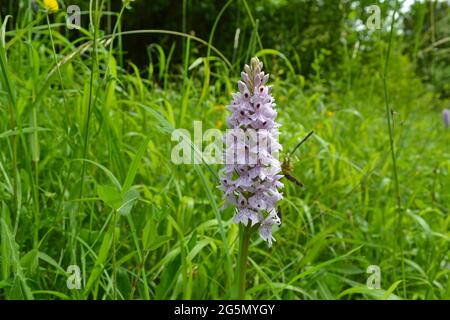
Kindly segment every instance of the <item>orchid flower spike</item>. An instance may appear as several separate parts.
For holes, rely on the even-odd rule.
[[[278,142],[279,124],[275,121],[277,114],[275,101],[271,94],[273,88],[267,85],[270,76],[262,71],[263,63],[257,58],[252,58],[250,65],[245,65],[244,70],[241,74],[242,79],[238,83],[239,92],[233,94],[232,103],[227,107],[231,114],[227,119],[228,129],[225,138],[225,167],[220,173],[221,181],[220,189],[224,192],[225,208],[231,205],[236,208],[234,222],[259,227],[259,236],[271,246],[274,239],[272,235],[272,226],[282,224],[276,210],[276,205],[283,197],[279,189],[284,187],[280,180],[283,176],[281,174],[281,166],[277,156],[282,147]]]

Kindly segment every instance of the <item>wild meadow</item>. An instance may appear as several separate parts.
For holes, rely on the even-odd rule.
[[[159,0],[150,6],[147,1],[62,1],[58,3],[1,0],[0,14],[0,299],[355,299],[450,299],[450,148],[450,128],[442,120],[442,110],[450,108],[450,12],[449,1],[231,1]],[[186,129],[194,145],[205,147],[206,141],[194,141],[194,122],[201,122],[200,138],[207,129],[227,130],[229,109],[245,64],[249,64],[252,57],[258,57],[269,75],[279,123],[280,162],[284,164],[282,198],[276,207],[281,224],[272,227],[275,240],[271,247],[255,232],[250,234],[247,257],[242,258],[242,225],[234,223],[235,207],[223,209],[223,191],[219,189],[221,164],[199,163],[177,164],[172,159],[174,129]],[[79,25],[65,23],[76,11],[66,11],[71,4],[80,6]],[[375,10],[366,11],[374,3],[379,10],[379,26]],[[309,133],[313,132],[295,152],[291,152]],[[238,295],[237,282],[245,288]]]

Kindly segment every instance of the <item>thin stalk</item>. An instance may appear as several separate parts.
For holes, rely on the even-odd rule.
[[[109,70],[110,62],[111,58],[113,54],[114,41],[117,34],[118,30],[120,31],[121,27],[120,28],[122,18],[124,11],[127,5],[128,4],[124,3],[117,17],[117,20],[114,26],[112,34],[110,36],[110,42],[108,55],[107,68],[104,79],[106,81],[110,74],[110,68]],[[122,55],[122,53],[120,50],[119,54]]]
[[[231,63],[216,47],[202,39],[197,37],[190,34],[183,34],[185,33],[170,30],[152,29],[142,29],[139,30],[118,31],[115,36],[121,36],[141,34],[165,34],[183,37],[191,39],[208,47],[212,51],[217,54],[226,66],[230,69],[233,67]],[[99,41],[105,40],[109,40],[111,38],[111,34],[98,38]],[[120,30],[120,24],[119,27]]]
[[[240,225],[240,244],[239,253],[237,281],[237,299],[241,300],[245,299],[246,287],[246,274],[247,262],[249,247],[250,240],[252,232],[252,226],[246,226]]]
[[[400,192],[398,177],[396,158],[394,140],[394,135],[392,125],[392,115],[391,110],[389,104],[389,99],[387,85],[387,75],[389,64],[390,55],[395,22],[395,18],[397,11],[398,0],[396,0],[392,19],[390,27],[390,31],[385,63],[384,67],[383,80],[386,114],[389,136],[389,141],[390,145],[393,168],[394,181],[395,185],[395,196],[397,204],[398,219],[397,226],[397,231],[399,235],[401,231],[402,223],[402,210]],[[403,294],[406,299],[405,267],[404,262],[403,241],[401,235],[400,235],[399,240],[400,251],[401,257],[401,267],[403,282]]]
[[[49,33],[50,41],[51,41],[53,57],[54,59],[58,74],[62,92],[64,108],[65,109],[66,123],[68,127],[69,123],[70,123],[68,119],[69,113],[69,112],[66,99],[62,76],[56,52],[56,49],[54,41],[52,32],[49,18],[49,14],[47,12],[46,17],[46,19]]]
[[[196,110],[200,106],[207,96],[209,88],[210,79],[211,71],[209,63],[210,61],[210,56],[212,48],[212,44],[215,32],[221,18],[224,13],[233,0],[229,0],[222,8],[219,12],[215,20],[210,33],[209,38],[207,52],[206,59],[204,59],[204,74],[203,87],[195,108]],[[204,107],[201,110],[201,119],[203,119],[204,113]]]
[[[95,0],[95,17],[90,16],[92,30],[93,32],[92,62],[91,67],[90,81],[89,92],[88,107],[85,126],[83,142],[83,148],[82,159],[86,159],[88,148],[89,129],[91,114],[93,90],[94,82],[94,78],[97,56],[97,29],[96,29],[98,9],[98,4]],[[71,241],[71,246],[73,258],[75,264],[75,253],[74,249],[75,237],[76,217],[72,216],[71,219],[71,230],[72,234]],[[86,162],[83,160],[80,177],[81,181],[80,186],[79,199],[81,199],[83,194],[84,178],[86,167]],[[90,12],[92,12],[92,1],[90,4]]]
[[[182,3],[182,32],[185,33],[186,33],[186,24],[187,6],[187,0],[183,0]],[[185,52],[185,48],[186,46],[184,42],[183,41],[183,45],[182,49],[184,53]]]
[[[260,50],[263,50],[264,48],[260,37],[258,31],[258,21],[254,19],[253,14],[252,16],[251,10],[246,0],[243,0],[244,5],[248,15],[252,24],[253,29],[255,33],[256,39],[260,48]],[[268,66],[267,65],[266,57],[264,55],[262,58],[264,65]]]
[[[21,117],[18,111],[17,101],[10,76],[7,61],[6,49],[3,45],[3,41],[0,41],[0,66],[2,81],[7,90],[9,103],[10,117],[10,126],[12,131],[17,126],[19,132],[19,136],[23,150],[24,162],[26,167],[26,171],[31,174],[29,176],[32,188],[32,192],[35,209],[34,216],[37,222],[39,221],[38,192],[34,177],[31,173],[33,172],[30,162],[28,160],[30,158],[25,137],[23,133]],[[22,192],[19,189],[19,166],[17,150],[18,146],[18,140],[16,134],[12,138],[12,146],[11,148],[13,168],[13,203],[11,206],[12,211],[17,213],[14,228],[14,235],[16,234],[20,218],[20,211],[19,192]],[[36,227],[33,231],[33,243],[35,249],[38,245],[38,223],[36,223]],[[0,23],[2,20],[0,16]]]
[[[2,41],[0,41],[0,75],[2,78],[1,82],[2,82],[6,89],[8,94],[10,119],[9,118],[11,131],[17,127],[19,131],[19,137],[23,148],[24,162],[28,173],[33,172],[29,161],[26,160],[30,159],[25,137],[22,130],[22,123],[20,115],[18,112],[17,102],[12,82],[10,76],[7,61],[6,49],[5,48]],[[19,192],[22,192],[19,189],[19,165],[17,149],[18,149],[18,139],[16,135],[11,137],[12,141],[11,151],[12,155],[13,175],[13,202],[11,206],[11,211],[16,213],[16,219],[14,227],[14,235],[16,234],[20,218],[20,211]],[[29,175],[32,188],[33,199],[35,206],[35,217],[38,222],[39,211],[38,204],[38,193],[35,181],[34,180],[34,176],[31,174]],[[38,242],[38,226],[33,231],[33,242],[34,248],[37,248]],[[0,17],[0,22],[4,21]]]
[[[4,47],[2,42],[0,40],[0,68],[2,77],[2,81],[5,88],[8,94],[9,106],[9,115],[10,129],[13,130],[19,121],[16,121],[16,115],[17,105],[15,96],[9,74],[9,69],[7,63],[6,51]],[[12,143],[12,153],[13,187],[13,204],[12,211],[16,211],[17,207],[18,192],[17,163],[18,165],[17,152],[17,136],[15,135],[11,137]],[[0,16],[0,21],[2,24],[2,20]]]
[[[311,137],[310,136],[315,132],[313,131],[310,132],[306,135],[308,136],[306,136],[292,149],[293,150],[289,152],[288,155],[290,155],[294,154],[297,149],[307,140]]]
[[[111,14],[112,10],[111,1],[108,1],[107,4],[107,9],[108,13],[107,20],[107,31],[109,35],[111,33],[112,21],[112,16]]]
[[[112,282],[113,300],[117,300],[117,264],[116,243],[117,241],[116,236],[117,216],[117,210],[114,210],[113,217],[113,229],[112,227],[113,234],[112,243],[113,247],[112,260]]]

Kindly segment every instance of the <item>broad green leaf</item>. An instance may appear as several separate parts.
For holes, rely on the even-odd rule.
[[[117,210],[122,204],[122,197],[120,191],[118,191],[115,187],[107,185],[106,186],[98,185],[97,186],[97,192],[100,199],[113,209]]]
[[[131,164],[129,169],[124,183],[122,187],[122,193],[126,193],[130,188],[133,182],[137,172],[139,164],[147,149],[150,139],[148,136],[140,146]]]

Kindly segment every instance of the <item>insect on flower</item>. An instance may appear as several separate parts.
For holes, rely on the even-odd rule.
[[[291,152],[287,153],[281,166],[283,174],[288,180],[296,184],[297,186],[302,187],[305,185],[291,174],[294,172],[294,165],[292,161],[291,157],[300,146],[315,132],[313,131],[312,131],[296,145]]]

